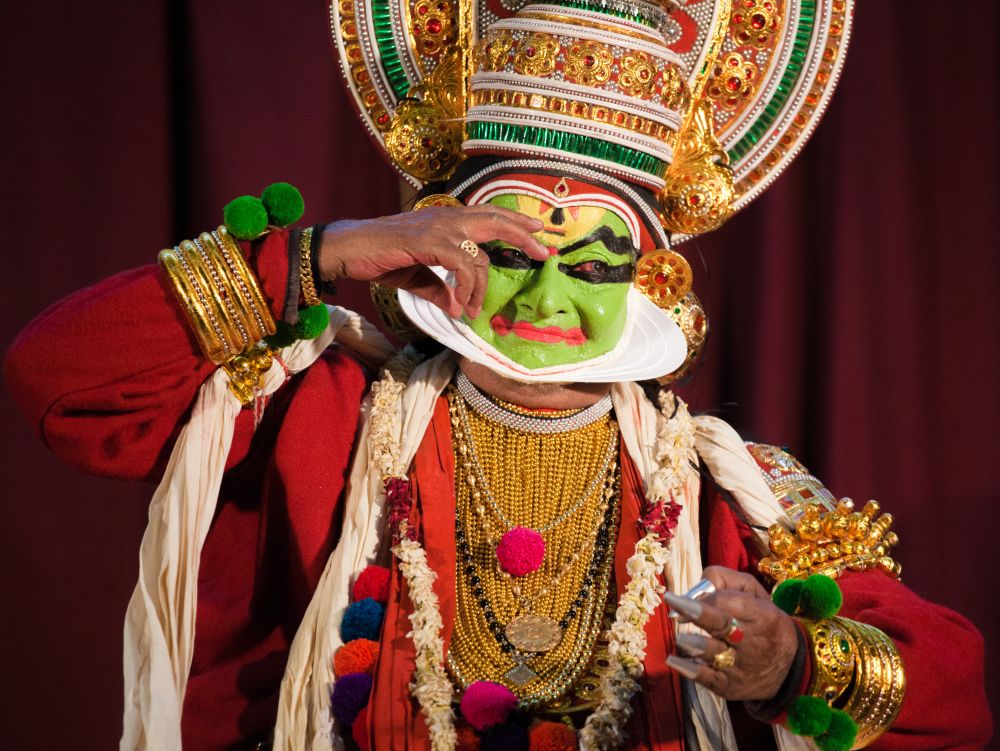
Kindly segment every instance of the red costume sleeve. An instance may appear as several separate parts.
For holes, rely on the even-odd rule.
[[[86,472],[103,476],[133,479],[158,479],[199,386],[216,367],[203,356],[163,275],[155,265],[148,265],[110,278],[67,297],[42,313],[18,336],[5,357],[5,374],[14,400],[51,449],[66,462]],[[282,316],[288,278],[288,234],[276,230],[245,250],[277,320]],[[233,454],[238,454],[239,440],[235,441]]]
[[[901,655],[907,683],[904,701],[896,722],[869,748],[896,751],[916,751],[926,749],[982,749],[992,735],[992,720],[985,694],[983,640],[976,628],[962,616],[948,609],[923,600],[901,583],[878,571],[872,570],[860,573],[849,572],[838,579],[845,600],[839,615],[876,627],[891,637]],[[750,527],[739,518],[721,494],[716,493],[709,501],[706,517],[708,524],[706,565],[721,565],[754,573],[759,556]]]

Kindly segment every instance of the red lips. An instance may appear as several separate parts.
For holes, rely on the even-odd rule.
[[[555,326],[550,326],[542,328],[523,321],[514,323],[507,318],[498,314],[491,319],[490,324],[494,332],[503,337],[513,333],[523,339],[545,343],[557,343],[561,342],[571,346],[579,346],[585,343],[587,339],[581,328],[574,328],[565,330]]]

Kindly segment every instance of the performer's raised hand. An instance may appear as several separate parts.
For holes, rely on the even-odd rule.
[[[677,636],[678,650],[683,656],[672,655],[667,662],[681,674],[703,685],[724,698],[734,700],[769,700],[777,694],[794,660],[798,642],[796,627],[791,617],[774,605],[764,588],[752,576],[722,567],[715,566],[704,569],[704,580],[710,584],[698,588],[702,594],[689,598],[668,593],[663,597],[681,621],[694,623],[706,631],[708,635],[682,633]]]
[[[542,222],[516,212],[490,205],[471,207],[431,207],[408,213],[369,220],[336,221],[325,228],[319,259],[320,275],[327,280],[348,278],[363,281],[375,281],[407,290],[434,303],[454,317],[458,317],[464,312],[472,318],[478,314],[486,292],[489,263],[486,253],[479,251],[478,244],[498,240],[518,248],[537,261],[547,259],[548,251],[530,234],[543,228]],[[441,266],[455,273],[457,285],[452,289],[429,270],[427,266]]]

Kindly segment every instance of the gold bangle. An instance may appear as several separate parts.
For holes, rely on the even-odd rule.
[[[229,269],[237,281],[237,290],[249,304],[260,329],[267,337],[275,332],[276,326],[272,313],[256,277],[249,267],[238,244],[227,231],[224,225],[220,225],[212,234],[217,246],[221,252]]]
[[[845,692],[854,677],[856,649],[847,631],[834,619],[813,620],[797,619],[806,632],[813,657],[811,678],[807,691],[809,695],[819,697],[832,704]]]
[[[225,291],[217,278],[213,279],[212,269],[193,242],[185,239],[178,246],[187,271],[204,293],[210,322],[218,326],[226,345],[225,359],[239,354],[247,346],[247,342],[231,318],[225,300]]]
[[[208,359],[217,363],[224,361],[227,355],[227,345],[216,320],[213,325],[208,308],[208,303],[201,288],[189,274],[186,268],[186,262],[178,248],[161,250],[157,260],[166,273],[174,293],[203,352]]]
[[[834,618],[835,622],[848,634],[856,650],[853,686],[842,708],[853,718],[859,730],[854,748],[863,748],[871,744],[892,725],[900,710],[905,695],[906,681],[902,661],[896,646],[888,636],[877,628],[844,618]]]
[[[302,230],[299,236],[299,266],[301,291],[306,306],[310,307],[323,304],[317,292],[312,271],[312,261],[311,246],[314,228],[310,227]]]
[[[225,293],[224,298],[231,317],[245,339],[245,344],[241,351],[245,350],[266,336],[257,319],[251,302],[240,291],[239,280],[232,272],[214,238],[210,233],[204,232],[195,242],[203,251],[203,255],[214,271],[213,280],[217,279]]]

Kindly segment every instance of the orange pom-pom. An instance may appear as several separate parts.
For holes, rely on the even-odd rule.
[[[366,639],[355,639],[340,647],[335,653],[333,659],[333,670],[337,677],[354,673],[363,673],[372,674],[379,654],[379,646],[377,642]]]
[[[533,726],[529,731],[530,751],[577,751],[577,736],[575,731],[565,724],[556,722],[542,722]]]
[[[456,751],[479,751],[480,745],[480,738],[470,725],[463,724],[456,727],[457,740],[456,747]]]

